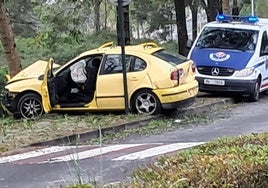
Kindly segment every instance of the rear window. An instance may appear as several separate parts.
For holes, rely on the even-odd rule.
[[[168,52],[165,50],[162,50],[158,51],[152,54],[152,55],[157,57],[175,66],[180,64],[186,61],[187,59],[187,58],[181,55],[174,53]]]

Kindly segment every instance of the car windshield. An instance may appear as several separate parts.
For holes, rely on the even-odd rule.
[[[253,51],[255,50],[257,40],[258,36],[258,31],[254,30],[242,29],[232,28],[210,27],[206,27],[202,32],[200,35],[198,41],[197,39],[196,47],[207,48],[232,49],[246,51],[246,50]]]
[[[161,59],[166,61],[167,62],[173,65],[177,65],[182,63],[186,61],[187,59],[187,58],[181,55],[173,53],[168,52],[165,50],[162,50],[158,51],[153,54],[151,54]]]

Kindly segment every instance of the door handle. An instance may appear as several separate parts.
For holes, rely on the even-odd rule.
[[[133,81],[137,81],[139,79],[136,77],[130,77],[129,80]]]

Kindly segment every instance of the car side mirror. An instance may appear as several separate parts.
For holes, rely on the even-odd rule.
[[[193,45],[193,41],[189,39],[188,39],[186,43],[186,47],[189,49],[191,49],[192,45]]]

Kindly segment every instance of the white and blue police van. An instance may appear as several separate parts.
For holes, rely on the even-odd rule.
[[[199,83],[199,90],[204,92],[215,93],[226,93],[238,96],[247,96],[251,102],[259,100],[259,94],[267,90],[268,88],[268,19],[262,19],[252,16],[244,17],[223,15],[221,14],[217,16],[216,21],[208,23],[203,27],[197,38],[194,42],[190,50],[188,57],[195,62],[196,70],[196,78]]]

